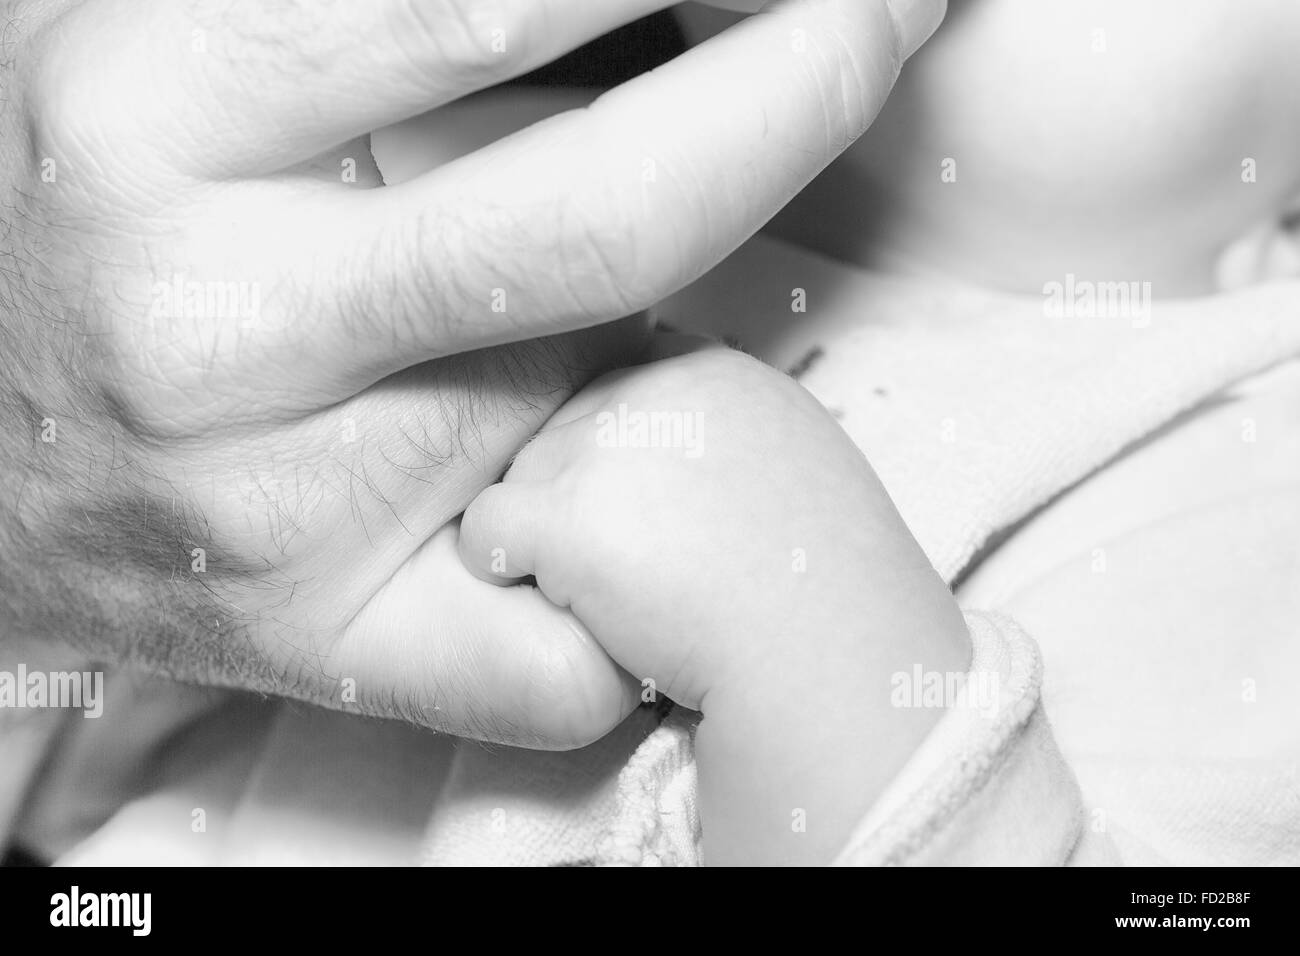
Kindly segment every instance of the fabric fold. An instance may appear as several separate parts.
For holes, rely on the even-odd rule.
[[[1036,644],[1011,620],[1001,615],[967,612],[974,654],[967,680],[949,710],[862,821],[834,863],[838,865],[1061,865],[1068,860],[1081,835],[1082,801],[1075,779],[1056,745],[1041,705],[1042,663]]]

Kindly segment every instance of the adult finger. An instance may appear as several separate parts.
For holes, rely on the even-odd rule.
[[[45,40],[43,75],[59,87],[58,103],[87,123],[124,125],[150,132],[171,163],[188,173],[215,176],[264,173],[294,165],[340,143],[531,70],[616,27],[671,4],[671,0],[371,0],[340,3],[324,0],[267,3],[260,0],[167,0],[145,5],[117,0],[98,0],[71,8]]]
[[[567,749],[593,742],[615,726],[639,703],[639,687],[610,659],[572,614],[550,603],[536,588],[498,588],[474,577],[457,554],[458,527],[452,523],[438,532],[386,585],[351,623],[329,663],[341,675],[355,675],[357,698],[368,712],[402,718],[459,736],[538,749]]]
[[[941,0],[790,0],[773,5],[674,61],[603,96],[588,108],[564,113],[395,188],[311,197],[294,217],[315,240],[294,286],[312,286],[319,319],[309,336],[295,335],[294,348],[313,378],[354,387],[419,360],[562,330],[579,328],[645,308],[706,272],[750,236],[869,126],[897,77],[905,54],[928,36],[944,10]]]

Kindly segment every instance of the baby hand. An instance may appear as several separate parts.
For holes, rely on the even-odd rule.
[[[913,666],[965,668],[966,631],[950,595],[921,552],[867,462],[830,415],[795,381],[739,353],[714,346],[612,373],[575,396],[519,454],[504,481],[483,491],[463,515],[461,557],[476,574],[507,584],[531,575],[548,599],[572,610],[616,661],[647,687],[705,715],[696,737],[709,861],[827,861],[880,788],[890,779],[936,718],[889,707],[889,675]],[[796,810],[809,822],[803,831],[790,827]]]

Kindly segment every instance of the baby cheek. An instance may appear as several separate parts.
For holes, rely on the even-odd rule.
[[[992,272],[1011,267],[985,251],[991,229],[1015,259],[1044,260],[1029,272],[1086,266],[1098,271],[1138,268],[1171,286],[1183,274],[1205,275],[1227,241],[1284,218],[1300,201],[1300,63],[1292,38],[1300,34],[1300,2],[1261,0],[1246,18],[1232,2],[1069,0],[1043,4],[1012,0],[980,0],[956,7],[934,40],[914,59],[885,111],[857,153],[857,166],[898,221],[941,221],[954,256],[969,247]],[[947,162],[960,188],[938,187]],[[1060,235],[1044,232],[1043,223],[1070,224]],[[1007,278],[1015,288],[1034,276]]]
[[[1146,142],[1153,162],[1148,171],[1152,189],[1162,184],[1202,210],[1221,236],[1231,238],[1259,232],[1286,231],[1300,207],[1300,58],[1295,55],[1294,41],[1279,44],[1278,37],[1300,37],[1300,15],[1290,15],[1286,31],[1277,23],[1222,25],[1223,59],[1213,62],[1189,49],[1178,64],[1178,78],[1164,76],[1165,101],[1174,104],[1167,126],[1153,124],[1154,135],[1164,134],[1163,142]]]
[[[1264,216],[1276,215],[1300,186],[1300,56],[1295,55],[1300,34],[1300,4],[1264,1],[1247,16],[1232,2],[1200,3],[1186,8],[1187,16],[1158,25],[1142,19],[1139,30],[1127,35],[1118,28],[1109,31],[1109,49],[1098,56],[1105,74],[1097,79],[1106,92],[1090,104],[1081,99],[1074,104],[1082,115],[1080,157],[1093,170],[1105,170],[1118,192],[1129,182],[1136,201],[1142,192],[1199,207],[1226,227],[1230,236]]]

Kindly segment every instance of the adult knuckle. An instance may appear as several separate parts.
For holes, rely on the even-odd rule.
[[[89,138],[94,118],[102,113],[99,107],[99,88],[85,70],[78,65],[78,58],[70,55],[63,44],[44,43],[23,79],[21,96],[33,156],[39,161],[59,157],[50,155],[64,152]]]
[[[397,333],[418,347],[439,355],[454,351],[453,347],[492,306],[496,289],[475,283],[476,268],[488,255],[484,248],[488,240],[453,209],[421,209],[412,219],[409,228],[397,231],[376,254],[381,268],[393,275],[393,314],[371,314],[372,325],[381,331],[389,321],[397,323]]]
[[[592,202],[582,197],[571,196],[561,200],[557,218],[568,225],[558,249],[558,273],[566,284],[569,297],[582,314],[600,318],[618,318],[646,308],[662,297],[661,269],[646,258],[647,236],[624,200]]]
[[[138,323],[123,315],[111,315],[101,321],[102,331],[90,337],[92,345],[85,358],[94,377],[96,398],[107,416],[126,433],[144,443],[165,444],[192,434],[196,425],[179,412],[188,405],[177,401],[179,396],[201,385],[181,346],[143,334]]]
[[[399,21],[398,42],[422,44],[417,60],[427,66],[431,50],[439,69],[450,73],[458,83],[481,86],[505,79],[524,68],[529,56],[528,38],[535,32],[535,26],[520,21],[536,3],[521,4],[507,0],[409,0],[406,6],[407,15]]]

